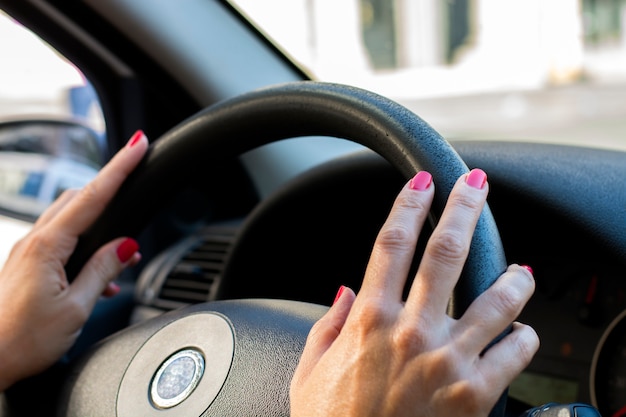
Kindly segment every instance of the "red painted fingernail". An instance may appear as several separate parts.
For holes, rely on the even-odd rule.
[[[108,284],[107,291],[110,296],[112,296],[117,295],[121,290],[120,286],[116,283],[115,282],[111,282]]]
[[[487,180],[487,176],[485,172],[480,169],[474,169],[466,176],[466,183],[470,186],[474,188],[481,189],[483,188]]]
[[[342,285],[339,289],[333,302],[333,305],[338,301],[346,288],[346,287]]]
[[[139,250],[138,242],[131,238],[127,238],[119,245],[116,251],[118,258],[121,263],[125,263],[130,260],[135,253]]]
[[[534,275],[534,271],[533,270],[530,266],[526,265],[519,265],[523,268],[527,270],[532,274],[530,275]]]
[[[411,179],[409,183],[409,187],[414,190],[423,191],[429,188],[432,182],[432,175],[425,171],[420,171]]]
[[[145,134],[144,133],[142,130],[137,130],[130,139],[127,144],[128,147],[132,147],[138,143]]]

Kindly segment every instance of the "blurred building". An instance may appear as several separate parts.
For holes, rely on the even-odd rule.
[[[568,82],[585,75],[587,55],[595,56],[601,51],[607,53],[626,53],[626,2],[622,0],[446,0],[358,0],[361,9],[363,38],[372,64],[376,68],[408,68],[443,65],[460,65],[475,60],[493,65],[524,68],[526,76],[539,78],[552,83]]]
[[[546,85],[562,84],[585,79],[601,79],[624,76],[626,72],[626,0],[309,0],[236,0],[262,26],[270,29],[269,34],[307,68],[324,79],[361,85],[393,96],[402,95],[424,96],[495,90],[539,88]],[[289,19],[277,16],[273,11],[281,8]],[[276,19],[288,20],[278,25]]]

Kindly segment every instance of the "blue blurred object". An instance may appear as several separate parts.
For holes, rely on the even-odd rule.
[[[560,404],[558,403],[549,403],[544,405],[530,409],[524,413],[519,417],[602,417],[598,410],[589,404],[579,403]]]
[[[70,104],[70,108],[72,115],[83,118],[87,118],[91,106],[94,102],[99,103],[98,97],[96,92],[92,85],[88,82],[85,82],[85,84],[81,86],[77,86],[69,88],[68,95]]]

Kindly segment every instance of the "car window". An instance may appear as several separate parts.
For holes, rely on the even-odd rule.
[[[0,68],[0,213],[3,219],[10,217],[33,220],[66,189],[81,187],[93,178],[104,162],[103,158],[106,153],[106,145],[104,123],[97,94],[89,82],[77,68],[34,34],[0,11],[0,54],[2,61]]]
[[[626,2],[622,0],[503,1],[473,0],[440,1],[436,0],[355,0],[340,2],[316,0],[231,0],[233,4],[316,79],[360,86],[399,101],[423,118],[449,139],[489,139],[555,142],[626,150],[626,108],[623,104],[626,91]]]

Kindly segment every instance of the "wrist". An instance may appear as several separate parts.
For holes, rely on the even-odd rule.
[[[20,358],[18,353],[23,351],[10,342],[12,339],[11,334],[4,331],[0,327],[0,392],[2,392],[14,384],[20,379],[18,374]]]

